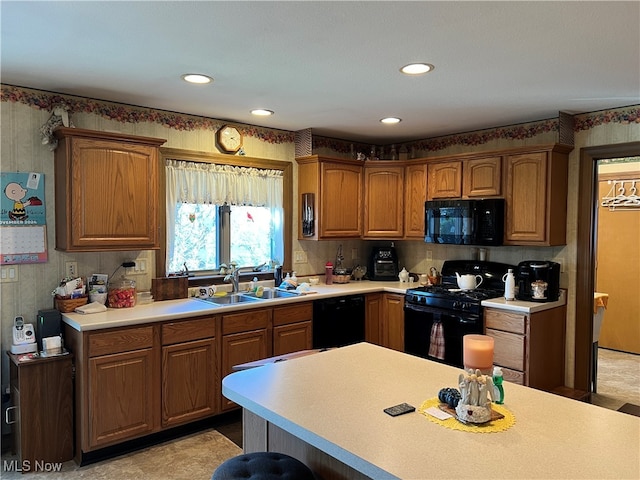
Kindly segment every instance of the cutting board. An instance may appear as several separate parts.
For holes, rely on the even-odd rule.
[[[175,277],[168,277],[154,278],[152,279],[151,292],[155,301],[188,298],[188,276],[177,276]]]

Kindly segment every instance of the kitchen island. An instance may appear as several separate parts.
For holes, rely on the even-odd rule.
[[[404,402],[419,407],[421,403],[436,396],[442,387],[456,386],[459,369],[366,343],[362,343],[300,358],[233,373],[223,379],[223,394],[244,408],[245,451],[273,450],[291,454],[310,466],[320,479],[340,479],[511,478],[597,478],[640,478],[640,418],[513,384],[505,385],[505,406],[515,417],[515,425],[505,431],[492,433],[476,433],[453,430],[433,422],[416,412],[396,417],[387,416],[382,409]]]

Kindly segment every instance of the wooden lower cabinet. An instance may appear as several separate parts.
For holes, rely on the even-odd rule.
[[[313,311],[312,302],[303,303],[287,306],[277,307],[273,309],[273,349],[272,354],[275,356],[282,355],[312,348],[312,323]]]
[[[502,368],[505,380],[547,391],[564,386],[566,305],[556,308],[528,314],[489,308],[484,309],[486,334],[494,338],[494,364]]]
[[[382,309],[383,311],[382,300],[383,294],[379,293],[372,293],[365,296],[365,341],[382,346],[383,342],[382,323]]]
[[[216,323],[214,318],[206,318],[162,324],[162,427],[170,427],[213,415],[219,410],[217,405],[218,399],[217,364],[217,348],[215,340]]]
[[[400,294],[384,293],[382,296],[382,318],[381,322],[382,334],[382,345],[388,348],[400,351],[404,351],[404,295]]]
[[[130,438],[152,433],[157,425],[152,411],[158,393],[155,383],[153,351],[149,348],[122,353],[95,357],[89,360],[89,406],[90,432],[89,447],[93,448],[107,445]]]

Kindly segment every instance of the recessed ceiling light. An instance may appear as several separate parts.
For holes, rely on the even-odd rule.
[[[260,109],[252,109],[250,113],[257,116],[270,116],[274,114],[274,112],[270,110],[266,109],[262,109],[258,108]]]
[[[403,66],[400,71],[407,75],[418,75],[426,73],[431,71],[435,68],[433,65],[426,63],[414,63]]]
[[[207,84],[213,82],[213,78],[206,75],[200,74],[185,74],[181,76],[182,79],[190,83],[199,84]]]
[[[388,117],[381,119],[380,122],[386,124],[396,124],[401,122],[401,119],[396,117]]]

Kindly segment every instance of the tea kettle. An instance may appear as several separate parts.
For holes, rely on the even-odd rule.
[[[459,288],[463,290],[472,290],[478,287],[482,282],[484,278],[480,275],[467,274],[461,275],[456,271],[457,283]],[[480,281],[476,282],[477,278]]]

